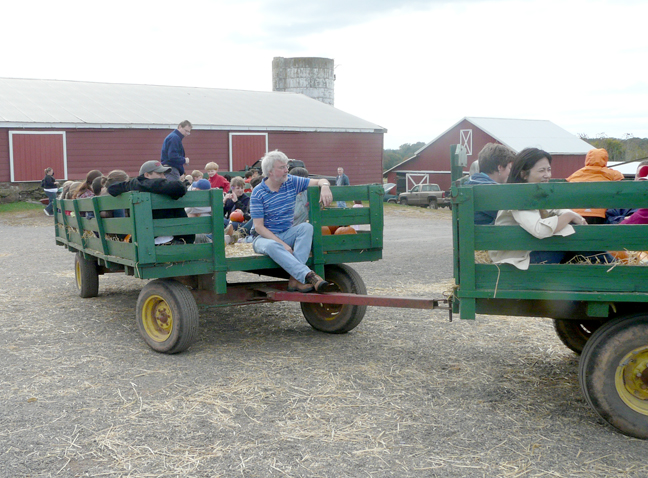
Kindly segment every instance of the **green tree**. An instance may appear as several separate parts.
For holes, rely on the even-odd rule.
[[[385,149],[383,155],[383,171],[391,168],[414,155],[414,153],[427,144],[423,142],[418,142],[413,144],[409,143],[402,144],[398,149]]]
[[[383,171],[390,169],[402,161],[401,156],[393,152],[386,150],[383,154]]]

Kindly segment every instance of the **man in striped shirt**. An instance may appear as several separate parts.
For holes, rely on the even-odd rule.
[[[310,223],[302,223],[293,227],[293,221],[296,196],[310,186],[321,186],[320,203],[325,207],[331,204],[332,198],[329,182],[325,179],[312,179],[288,175],[288,157],[282,152],[276,150],[266,154],[262,159],[263,180],[252,192],[250,204],[250,213],[253,220],[255,230],[258,235],[255,239],[253,245],[255,252],[269,256],[290,275],[288,291],[309,292],[313,290],[320,292],[327,290],[329,284],[306,266],[312,244],[313,228]]]

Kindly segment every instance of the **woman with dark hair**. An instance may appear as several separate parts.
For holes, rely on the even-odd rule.
[[[41,181],[41,185],[49,201],[48,205],[44,210],[45,215],[49,216],[53,216],[53,205],[58,191],[58,187],[59,183],[55,180],[53,175],[54,173],[53,168],[49,167],[44,170],[45,174],[45,178]]]
[[[499,211],[494,225],[518,225],[535,237],[541,239],[557,235],[563,236],[572,235],[575,231],[571,224],[587,224],[583,217],[571,210],[565,209],[556,209],[552,210],[503,210]],[[548,152],[535,148],[527,148],[516,154],[507,183],[535,183],[548,182],[551,177],[551,156]],[[493,263],[509,263],[522,270],[528,269],[529,264],[538,264],[542,263],[557,264],[564,260],[568,253],[559,251],[488,251]]]
[[[74,195],[72,199],[92,197],[94,196],[92,184],[95,179],[102,176],[101,172],[97,170],[91,170],[87,175],[85,180],[77,190]]]

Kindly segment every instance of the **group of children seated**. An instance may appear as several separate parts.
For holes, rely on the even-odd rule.
[[[250,197],[248,193],[263,180],[257,169],[247,170],[244,177],[227,178],[217,174],[218,168],[217,163],[209,163],[205,166],[210,179],[205,179],[199,170],[194,170],[191,175],[187,174],[183,180],[186,185],[188,191],[196,191],[209,190],[215,188],[220,188],[224,191],[223,200],[223,209],[224,215],[223,219],[225,230],[225,240],[226,244],[245,240],[252,235],[253,224],[250,214]],[[184,208],[188,217],[211,216],[212,212],[209,206]]]
[[[237,176],[232,178],[227,175],[222,176],[218,174],[219,165],[211,161],[205,165],[205,174],[199,170],[195,170],[190,174],[183,175],[180,179],[184,189],[173,193],[174,199],[192,191],[200,191],[218,188],[223,189],[223,223],[226,244],[238,242],[251,242],[253,238],[253,222],[250,215],[250,191],[263,180],[259,170],[254,168],[246,171],[244,177]],[[143,164],[138,178],[129,178],[128,174],[121,170],[114,170],[104,176],[99,170],[91,170],[84,181],[65,181],[56,199],[80,199],[106,195],[116,195],[131,190],[146,191],[145,181],[151,178],[147,167],[156,161],[150,161]],[[212,211],[210,206],[175,209],[173,217],[191,217],[212,216]],[[199,234],[191,237],[182,237],[181,243],[212,242],[211,234]],[[124,217],[128,215],[128,210],[101,211],[101,217]],[[302,217],[308,214],[305,198],[295,212]],[[93,212],[85,212],[81,214],[88,220],[94,217]],[[302,170],[292,174],[309,175],[305,168],[298,168]],[[133,179],[142,180],[136,184],[129,184]],[[149,190],[162,194],[167,194],[162,190]],[[53,174],[46,172],[46,179]],[[154,211],[154,218],[158,218],[157,211]],[[178,237],[169,239],[178,242]]]

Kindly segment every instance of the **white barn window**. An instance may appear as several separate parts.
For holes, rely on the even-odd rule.
[[[472,129],[464,129],[460,131],[460,140],[459,144],[465,147],[467,156],[472,155]]]

